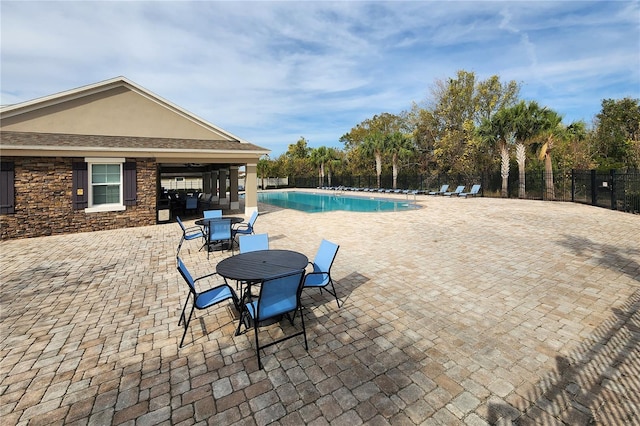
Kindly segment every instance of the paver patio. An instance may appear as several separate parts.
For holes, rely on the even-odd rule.
[[[0,417],[4,425],[23,424],[248,424],[314,425],[401,424],[640,424],[640,216],[577,204],[481,198],[465,199],[418,196],[421,209],[407,212],[375,213],[340,212],[309,214],[261,205],[256,231],[269,233],[272,248],[294,249],[313,257],[322,237],[342,245],[332,270],[343,305],[339,310],[332,295],[306,290],[303,296],[310,351],[306,352],[300,338],[267,349],[262,370],[257,368],[252,331],[234,337],[237,316],[227,304],[197,313],[181,350],[178,319],[187,291],[175,268],[175,250],[181,234],[176,223],[154,226],[1,242]],[[196,276],[211,271],[225,254],[198,252],[196,242],[185,242],[181,256]]]

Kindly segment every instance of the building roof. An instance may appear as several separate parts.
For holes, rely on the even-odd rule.
[[[0,108],[0,147],[3,155],[79,155],[94,154],[183,158],[201,156],[210,161],[218,157],[222,160],[237,156],[255,158],[267,154],[269,150],[250,143],[194,115],[123,77],[117,77],[112,79],[21,103]],[[130,111],[122,112],[123,108],[131,105],[132,101],[136,104]]]

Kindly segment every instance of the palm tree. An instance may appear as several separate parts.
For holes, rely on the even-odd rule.
[[[398,159],[412,153],[411,139],[399,131],[396,131],[387,138],[386,148],[387,152],[391,153],[392,157],[393,190],[397,188],[397,179],[399,168],[398,163]]]
[[[545,108],[541,108],[534,100],[527,104],[524,100],[513,107],[509,108],[506,113],[513,126],[515,139],[516,151],[516,159],[519,171],[519,189],[518,194],[519,198],[525,198],[526,192],[525,180],[526,172],[525,166],[526,160],[526,145],[532,142],[535,137],[540,133],[544,123]]]
[[[319,175],[319,182],[318,187],[324,187],[325,168],[325,164],[328,160],[329,155],[328,150],[324,145],[320,147],[312,150],[310,157],[311,161],[314,166],[318,167]]]
[[[264,181],[265,177],[269,172],[270,166],[270,162],[267,156],[264,156],[258,160],[257,167],[257,172],[261,179],[261,189],[265,189]]]
[[[564,130],[560,124],[562,117],[554,111],[544,108],[540,117],[544,120],[540,124],[540,135],[543,142],[538,155],[540,160],[545,162],[545,199],[551,200],[555,199],[553,172],[552,161],[551,155],[553,147],[555,141],[563,137]]]
[[[373,155],[376,163],[377,187],[381,188],[382,159],[383,154],[386,149],[387,138],[380,131],[373,131],[365,137],[362,146],[363,153],[368,156]]]
[[[332,184],[332,174],[335,169],[342,163],[342,153],[334,148],[327,148],[327,157],[326,168],[327,172],[328,184],[330,187]]]
[[[509,119],[507,110],[502,109],[490,119],[484,119],[478,129],[479,134],[484,143],[491,145],[497,145],[500,152],[501,162],[501,176],[502,180],[501,197],[508,198],[508,180],[510,169],[510,159],[509,146],[513,144],[515,135],[512,129],[512,125]]]

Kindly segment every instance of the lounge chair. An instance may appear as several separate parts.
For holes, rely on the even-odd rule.
[[[449,186],[448,184],[443,184],[445,185],[442,185],[439,191],[433,191],[428,193],[428,195],[443,195],[448,190]]]
[[[459,193],[458,195],[459,197],[463,197],[465,198],[469,196],[473,197],[477,195],[479,193],[481,186],[482,185],[477,184],[475,185],[473,185],[471,191],[467,193],[463,192]]]
[[[443,194],[441,195],[447,196],[458,195],[464,191],[465,186],[463,185],[459,186],[458,186],[455,191],[451,192],[446,192]]]

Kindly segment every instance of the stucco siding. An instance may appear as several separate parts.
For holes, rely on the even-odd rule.
[[[218,132],[195,120],[148,97],[144,96],[125,87],[117,87],[109,90],[46,106],[14,116],[2,117],[1,129],[5,131],[91,135],[150,137],[189,139],[233,140],[222,132]]]

